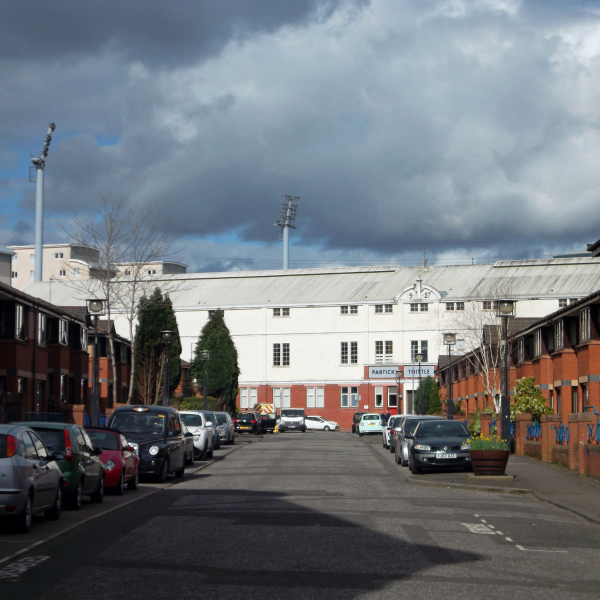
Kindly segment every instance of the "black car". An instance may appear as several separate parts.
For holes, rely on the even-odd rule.
[[[470,450],[467,442],[469,434],[463,423],[458,421],[435,420],[433,421],[421,421],[409,439],[409,467],[412,474],[422,473],[422,469],[445,468],[459,468],[467,470],[471,470]]]
[[[263,432],[273,433],[277,425],[277,419],[275,414],[271,413],[260,413],[260,417],[259,426],[260,430]]]
[[[352,427],[352,433],[358,433],[358,424],[361,419],[362,415],[366,414],[368,413],[362,412],[357,412],[353,414]]]
[[[159,482],[164,482],[168,473],[173,472],[177,478],[183,477],[185,473],[187,446],[185,437],[192,436],[190,432],[184,435],[179,413],[176,408],[160,406],[133,405],[117,408],[110,417],[108,427],[121,431],[126,437],[129,443],[136,448],[140,459],[139,468],[140,475],[151,475]]]
[[[261,417],[260,413],[251,411],[237,413],[234,419],[235,429],[236,433],[254,433],[257,435],[261,433],[260,417]]]
[[[440,416],[422,415],[411,415],[403,418],[400,424],[400,428],[395,431],[394,450],[396,463],[404,467],[408,466],[409,462],[409,457],[408,448],[410,439],[419,423],[426,420],[445,420],[445,418]]]

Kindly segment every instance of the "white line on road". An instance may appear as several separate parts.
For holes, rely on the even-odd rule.
[[[0,579],[6,579],[18,577],[30,569],[50,558],[49,556],[34,556],[24,558],[1,569],[0,570]]]
[[[527,549],[520,545],[516,545],[516,547],[523,551],[537,552],[541,552],[562,553],[567,553],[567,551],[565,550],[542,549]]]
[[[510,538],[508,537],[504,538],[507,539],[505,540],[512,543],[514,541]]]

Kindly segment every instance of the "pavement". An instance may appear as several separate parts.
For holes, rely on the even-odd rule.
[[[0,565],[0,599],[5,600],[62,600],[73,597],[82,600],[146,600],[210,598],[216,600],[284,599],[289,600],[390,600],[405,596],[421,600],[478,600],[524,598],[535,600],[596,600],[599,587],[600,527],[564,510],[526,494],[491,493],[466,485],[455,488],[411,484],[380,444],[341,432],[316,432],[256,437],[209,465],[146,496],[74,528]]]
[[[397,474],[408,483],[420,485],[516,494],[530,494],[544,501],[568,510],[593,522],[600,524],[600,481],[590,477],[586,477],[561,466],[544,462],[527,456],[520,456],[512,454],[509,459],[506,472],[512,478],[492,477],[478,478],[469,473],[461,472],[428,472],[413,476],[407,468],[397,466]],[[381,435],[361,439],[372,448],[381,447],[380,455],[395,466],[394,454],[383,449]]]

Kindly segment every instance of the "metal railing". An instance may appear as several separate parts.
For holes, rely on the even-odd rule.
[[[596,425],[588,425],[588,444],[600,444],[600,425],[599,421],[600,415],[596,410],[595,406],[584,406],[584,413],[587,409],[592,408],[593,412],[596,417]]]
[[[497,431],[497,421],[493,419],[488,426],[490,436],[494,433],[493,429],[496,429],[496,433]],[[510,423],[510,434],[512,440],[516,437],[516,423]]]
[[[73,420],[72,413],[64,412],[40,412],[35,411],[31,412],[24,412],[24,421],[44,422],[65,423],[70,423],[74,422]]]
[[[102,413],[100,413],[99,418],[99,426],[101,427],[105,427],[107,426],[108,418],[106,414]],[[84,411],[84,427],[92,426],[91,425],[91,415],[90,415]]]
[[[541,424],[537,423],[531,423],[531,425],[527,425],[527,434],[525,439],[529,441],[541,441],[542,435],[542,431]]]
[[[569,427],[561,424],[557,427],[552,427],[555,431],[555,443],[558,445],[569,445]]]

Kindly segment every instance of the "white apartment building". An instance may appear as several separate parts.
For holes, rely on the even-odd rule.
[[[274,402],[281,406],[301,407],[339,422],[342,428],[348,429],[354,412],[412,410],[411,394],[418,386],[418,373],[412,362],[417,350],[426,354],[421,371],[422,375],[433,374],[440,353],[448,352],[442,341],[442,333],[456,330],[456,314],[470,302],[486,303],[491,311],[494,289],[510,289],[519,317],[541,317],[574,300],[600,289],[600,258],[589,257],[540,260],[504,261],[486,265],[342,268],[244,272],[202,273],[156,277],[156,285],[170,286],[175,279],[181,284],[170,294],[176,312],[183,349],[182,358],[189,361],[201,330],[213,310],[222,310],[238,351],[241,372],[239,404],[243,408],[252,407],[255,402]],[[84,304],[84,298],[75,299],[72,287],[52,284],[52,301],[59,305]],[[28,286],[25,292],[47,300],[48,286],[41,283]],[[116,317],[117,332],[128,335],[125,319]]]

